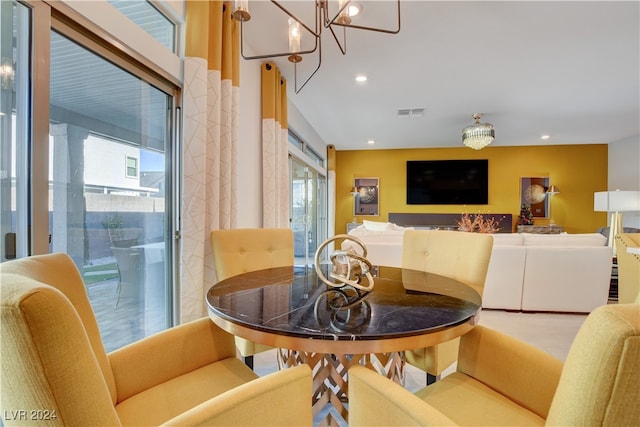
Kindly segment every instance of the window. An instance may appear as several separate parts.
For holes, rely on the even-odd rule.
[[[297,137],[297,135],[289,129],[288,134],[288,140],[289,144],[290,144],[297,148],[301,151],[304,152],[304,145],[301,139]]]
[[[176,29],[174,24],[159,10],[154,5],[148,1],[114,0],[109,0],[109,3],[116,8],[136,24],[164,46],[175,53],[176,39]]]
[[[137,167],[138,162],[137,158],[127,156],[126,159],[126,176],[129,178],[137,178],[138,176],[138,165]]]
[[[317,164],[324,167],[324,159],[321,157],[312,149],[307,145],[305,145],[305,149],[304,151],[306,155],[310,158]]]
[[[296,148],[302,152],[307,156],[310,161],[324,168],[325,162],[323,158],[318,154],[305,142],[293,131],[290,128],[288,131],[288,140],[290,145]]]

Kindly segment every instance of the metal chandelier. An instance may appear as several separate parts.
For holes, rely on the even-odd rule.
[[[246,60],[280,57],[286,56],[289,61],[294,64],[295,94],[299,93],[317,72],[322,64],[322,29],[328,29],[343,55],[347,54],[346,37],[346,28],[351,28],[391,34],[397,34],[400,30],[400,0],[397,0],[396,5],[397,25],[389,29],[358,24],[358,18],[355,17],[363,7],[351,0],[313,0],[314,22],[310,24],[305,22],[297,17],[279,1],[274,0],[270,2],[288,17],[288,38],[289,46],[288,51],[254,55],[246,55],[245,50],[245,41],[244,26],[248,24],[252,17],[248,0],[236,0],[234,5],[233,18],[240,22],[241,55]],[[317,65],[314,70],[299,86],[298,79],[298,65],[303,59],[304,55],[317,54]],[[301,40],[303,31],[311,35],[313,39],[313,46],[307,49],[302,48]],[[376,2],[368,2],[367,7],[375,8]],[[340,38],[338,33],[342,33]]]

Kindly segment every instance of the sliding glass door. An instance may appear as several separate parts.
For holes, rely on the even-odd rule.
[[[110,350],[165,328],[169,325],[170,288],[169,283],[171,252],[170,183],[170,139],[172,96],[93,52],[62,34],[52,30],[51,40],[49,172],[51,252],[65,252],[70,255],[82,273],[105,340]]]
[[[31,90],[30,77],[30,56],[31,10],[20,3],[9,1],[0,1],[0,8],[0,151],[0,236],[0,259],[4,261],[26,256],[29,251],[28,227],[29,195],[28,153],[30,148],[31,133],[29,124],[31,119],[29,94]]]
[[[127,55],[122,46],[113,44],[108,34],[88,21],[70,19],[65,4],[25,1],[0,1],[0,236],[0,261],[53,252],[68,253],[81,273],[107,349],[113,350],[171,325],[173,320],[174,262],[177,205],[175,199],[178,172],[175,124],[179,105],[179,88],[162,76],[162,70],[154,71],[151,62],[144,65]]]
[[[325,177],[321,175],[314,168],[298,159],[291,157],[290,163],[291,189],[291,227],[294,233],[294,253],[296,265],[312,265],[315,251],[326,237],[326,183]]]

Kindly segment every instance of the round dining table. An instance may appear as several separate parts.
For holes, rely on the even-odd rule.
[[[435,274],[412,270],[388,267],[375,267],[374,289],[367,293],[349,286],[333,287],[323,282],[313,267],[282,267],[245,273],[228,278],[211,287],[206,296],[210,318],[221,328],[234,335],[277,348],[278,364],[280,368],[306,363],[313,368],[314,386],[312,400],[314,416],[322,412],[320,425],[344,425],[348,418],[347,372],[351,365],[362,364],[401,384],[404,380],[404,351],[427,347],[462,336],[476,325],[481,307],[481,298],[475,290],[459,281]]]

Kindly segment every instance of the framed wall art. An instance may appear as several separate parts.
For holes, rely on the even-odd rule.
[[[354,185],[356,192],[354,195],[354,215],[379,216],[379,178],[354,178]]]
[[[549,177],[522,177],[520,184],[520,205],[529,205],[533,218],[547,218],[549,214],[549,198],[546,192],[549,187]]]

